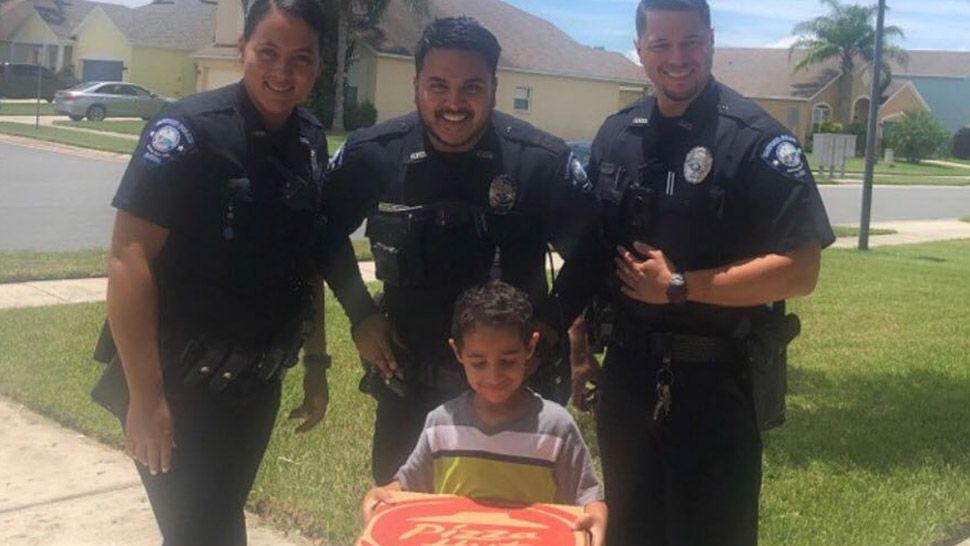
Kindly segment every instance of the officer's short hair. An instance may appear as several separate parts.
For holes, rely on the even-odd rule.
[[[269,13],[270,9],[274,7],[287,15],[300,19],[305,23],[316,33],[318,40],[319,53],[322,55],[325,49],[327,29],[327,19],[318,0],[253,0],[249,6],[245,17],[243,33],[243,41],[249,41],[259,23]]]
[[[523,342],[527,342],[534,330],[532,322],[533,307],[527,295],[520,290],[499,280],[466,290],[457,300],[454,311],[451,330],[451,337],[460,349],[463,342],[463,336],[476,327],[483,326],[514,331],[521,336]]]
[[[416,72],[420,73],[423,68],[426,55],[433,48],[469,51],[483,56],[492,75],[496,73],[498,62],[501,52],[501,47],[494,35],[473,18],[465,16],[436,19],[426,27],[415,49]]]
[[[636,28],[638,37],[642,35],[646,28],[648,11],[687,11],[697,13],[708,28],[711,26],[710,8],[706,0],[641,0],[636,10]]]

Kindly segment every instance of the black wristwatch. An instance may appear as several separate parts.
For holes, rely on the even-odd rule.
[[[682,304],[686,302],[688,298],[688,289],[683,274],[679,273],[672,273],[670,281],[666,288],[666,296],[671,304]]]
[[[320,368],[324,370],[329,370],[332,363],[332,357],[328,354],[312,354],[304,356],[303,361],[304,366],[308,368],[314,367],[315,368]]]

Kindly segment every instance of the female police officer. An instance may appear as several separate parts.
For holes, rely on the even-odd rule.
[[[131,398],[124,419],[127,451],[136,460],[166,545],[214,545],[247,543],[243,508],[271,432],[280,401],[280,370],[297,359],[313,271],[309,263],[319,204],[317,183],[328,152],[321,125],[311,116],[295,107],[304,100],[319,75],[323,17],[316,0],[256,0],[249,9],[239,47],[244,73],[241,83],[185,98],[148,125],[112,203],[118,210],[112,241],[109,267],[108,316]],[[322,369],[307,370],[305,416],[311,426],[321,419],[327,403],[326,376]]]

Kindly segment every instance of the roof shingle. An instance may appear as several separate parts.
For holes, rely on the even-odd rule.
[[[607,51],[580,44],[549,22],[499,0],[430,0],[430,14],[432,18],[450,17],[464,15],[473,17],[495,34],[503,49],[499,63],[500,67],[561,75],[609,80],[641,85],[648,83],[643,70],[620,53]],[[391,0],[382,22],[374,29],[364,32],[363,38],[376,50],[381,53],[411,56],[424,26],[428,23],[409,11],[402,0]]]

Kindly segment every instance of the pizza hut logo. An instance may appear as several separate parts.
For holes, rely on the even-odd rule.
[[[584,546],[588,544],[585,534],[572,531],[571,526],[577,515],[560,507],[545,505],[514,505],[483,502],[461,497],[431,496],[399,502],[380,508],[357,546]]]

